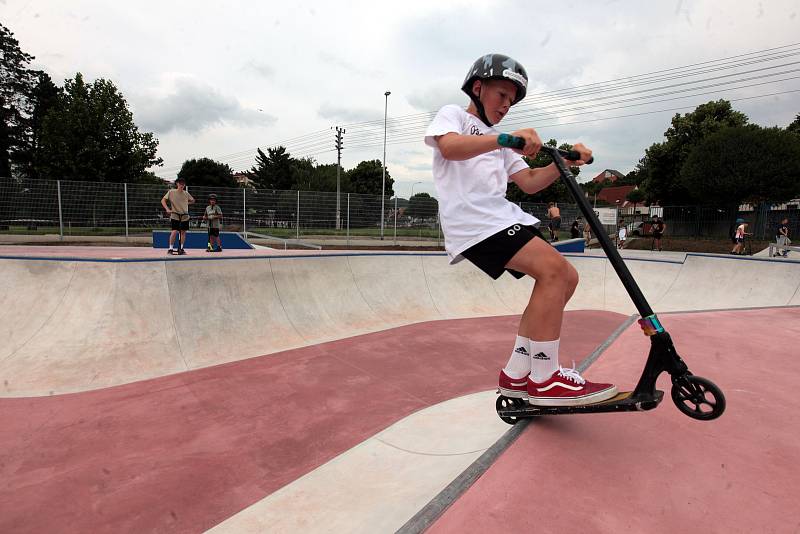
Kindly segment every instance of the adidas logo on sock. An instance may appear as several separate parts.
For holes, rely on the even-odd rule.
[[[541,352],[532,356],[533,359],[546,360],[550,360],[550,359],[545,353]]]
[[[520,354],[524,356],[529,356],[529,353],[525,347],[521,346],[519,347],[517,347],[514,352],[518,354]]]

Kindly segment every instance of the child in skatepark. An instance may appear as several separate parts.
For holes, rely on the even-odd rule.
[[[535,157],[542,145],[539,135],[531,128],[518,129],[511,134],[525,139],[525,147],[519,150],[502,147],[505,137],[493,126],[502,120],[512,106],[525,97],[529,79],[524,67],[509,57],[501,54],[488,54],[478,59],[471,67],[461,87],[470,99],[469,107],[446,105],[439,111],[426,131],[425,141],[433,150],[433,171],[446,250],[451,264],[467,259],[495,280],[507,271],[517,278],[529,275],[537,281],[522,316],[515,343],[507,364],[499,373],[500,394],[510,397],[528,399],[531,404],[543,406],[572,406],[600,402],[614,396],[618,390],[613,384],[589,382],[577,370],[559,366],[559,344],[564,308],[578,284],[578,272],[561,254],[550,245],[535,226],[540,221],[505,198],[508,181],[514,181],[524,192],[531,194],[546,188],[560,176],[556,167],[530,168],[521,156]],[[567,162],[571,165],[583,165],[591,156],[591,150],[579,143],[573,148],[581,154],[581,160]]]
[[[207,252],[222,252],[220,233],[221,223],[223,216],[221,208],[217,203],[217,195],[212,193],[208,196],[208,201],[203,218],[208,223],[208,237]]]

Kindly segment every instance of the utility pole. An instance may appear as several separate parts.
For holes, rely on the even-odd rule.
[[[341,163],[342,137],[346,130],[336,126],[335,147],[337,151],[337,169],[336,192],[336,229],[341,230],[341,220],[340,197],[340,177]]]
[[[384,128],[383,172],[382,184],[381,207],[381,232],[380,239],[384,240],[384,220],[385,208],[384,204],[385,194],[386,157],[386,149],[387,127],[388,99],[388,97],[391,93],[389,90],[384,93],[385,97],[385,105]]]

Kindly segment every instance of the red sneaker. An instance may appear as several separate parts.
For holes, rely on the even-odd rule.
[[[593,383],[586,380],[574,369],[560,367],[549,379],[541,383],[536,383],[528,379],[527,390],[530,404],[540,406],[575,406],[602,402],[613,397],[618,393],[615,384]]]
[[[527,375],[524,377],[518,379],[514,379],[507,376],[502,369],[499,376],[499,386],[500,394],[506,397],[524,399],[528,397],[528,387],[527,385],[529,380]]]

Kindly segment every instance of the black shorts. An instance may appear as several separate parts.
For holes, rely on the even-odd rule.
[[[208,228],[208,232],[209,236],[213,236],[218,237],[220,233],[220,229],[218,228]]]
[[[554,230],[560,230],[561,224],[561,219],[560,217],[556,217],[550,220],[550,227]]]
[[[188,231],[189,227],[189,219],[181,220],[171,219],[171,229],[173,230]]]
[[[547,243],[547,241],[535,226],[515,224],[489,237],[466,250],[460,254],[494,279],[498,279],[506,270],[516,278],[522,278],[526,274],[505,267],[515,254],[533,238],[538,237]]]
[[[663,234],[660,232],[653,232],[653,238],[656,239],[661,239]]]

